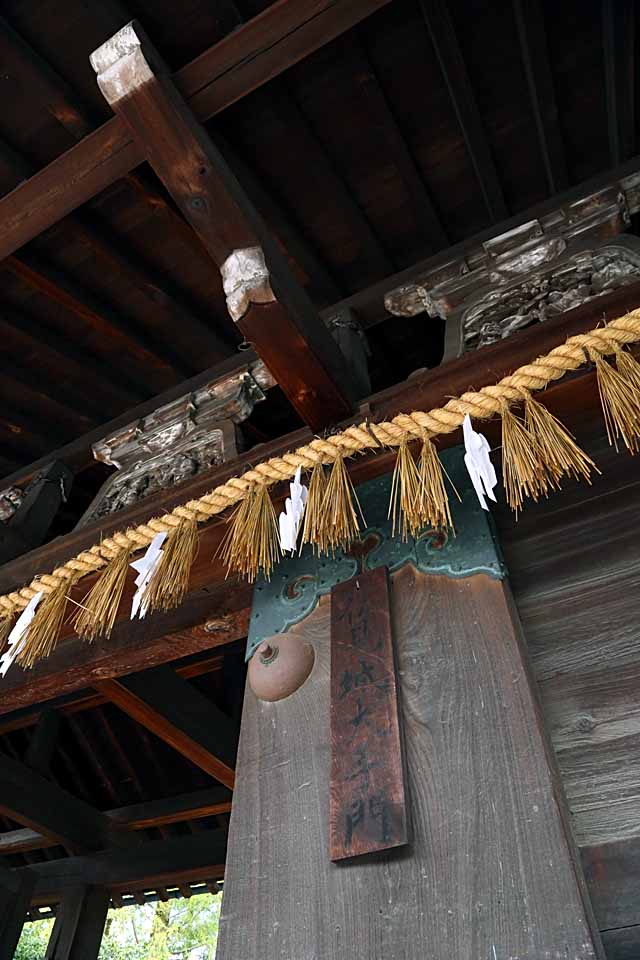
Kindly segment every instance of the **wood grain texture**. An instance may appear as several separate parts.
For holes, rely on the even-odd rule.
[[[581,847],[640,837],[640,652],[637,626],[640,616],[640,547],[636,534],[636,520],[640,506],[640,462],[624,453],[617,454],[609,448],[600,417],[594,422],[582,413],[567,421],[603,472],[591,485],[570,483],[550,500],[527,508],[517,525],[503,508],[497,514],[500,536],[540,691],[545,720],[556,751],[577,840]]]
[[[407,567],[393,577],[392,605],[406,750],[411,834],[410,846],[345,865],[331,864],[326,853],[330,745],[329,722],[329,648],[330,600],[325,597],[307,620],[291,629],[315,646],[316,660],[310,679],[296,694],[276,704],[259,703],[249,690],[246,695],[217,960],[287,957],[349,957],[357,960],[384,957],[395,960],[511,957],[526,958],[602,956],[591,937],[584,888],[561,817],[561,791],[551,765],[504,585],[482,576],[459,580],[423,575]]]
[[[335,861],[404,845],[408,841],[403,768],[387,567],[379,567],[331,588],[331,753],[329,836],[330,859]]]

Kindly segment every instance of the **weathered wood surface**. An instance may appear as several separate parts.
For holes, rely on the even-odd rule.
[[[331,758],[329,836],[330,857],[333,861],[401,846],[407,842],[407,824],[403,767],[387,567],[379,567],[333,587],[331,593]]]
[[[563,490],[541,504],[527,506],[517,525],[504,509],[497,511],[498,526],[516,600],[538,682],[546,722],[555,747],[578,842],[584,845],[640,836],[640,647],[637,640],[640,617],[640,546],[637,535],[637,518],[640,507],[640,461],[624,452],[616,453],[609,448],[600,418],[593,422],[584,417],[570,423],[603,472],[591,485],[567,482]]]
[[[593,957],[600,955],[590,935],[583,890],[561,814],[561,792],[547,759],[543,731],[503,585],[481,575],[461,581],[420,574],[407,567],[393,577],[392,605],[405,738],[412,832],[410,846],[344,865],[331,864],[326,851],[330,749],[329,714],[329,643],[330,599],[324,598],[307,620],[291,629],[316,647],[315,667],[307,683],[292,696],[276,704],[259,703],[249,690],[246,695],[217,960],[282,957],[364,958],[469,958]]]

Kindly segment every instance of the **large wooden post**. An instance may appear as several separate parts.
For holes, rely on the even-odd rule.
[[[13,960],[15,950],[21,934],[29,906],[35,883],[35,875],[27,870],[23,871],[19,877],[2,867],[0,871],[0,960]]]
[[[288,575],[284,567],[255,594],[252,640],[287,629],[314,646],[316,660],[309,679],[292,695],[276,703],[262,702],[247,688],[231,822],[218,960],[296,957],[408,960],[487,960],[602,957],[601,947],[566,814],[563,793],[541,718],[520,629],[486,520],[460,468],[459,450],[446,455],[447,466],[464,498],[456,513],[456,538],[434,533],[406,546],[390,539],[385,506],[388,478],[358,488],[370,529],[358,553],[365,568],[384,564],[391,569],[391,606],[406,764],[409,844],[375,855],[332,864],[329,854],[331,596],[311,596],[358,571],[356,561],[340,556],[313,570],[313,560],[303,557]]]
[[[97,960],[103,934],[109,903],[109,895],[104,888],[79,886],[70,888],[66,893],[59,907],[46,955],[44,960]]]

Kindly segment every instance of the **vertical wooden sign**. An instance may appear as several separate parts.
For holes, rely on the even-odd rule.
[[[388,574],[387,568],[380,567],[333,587],[331,594],[331,725],[330,856],[333,861],[399,846],[407,842],[406,811],[394,655],[391,628]]]

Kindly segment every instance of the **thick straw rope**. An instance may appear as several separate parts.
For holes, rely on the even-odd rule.
[[[541,390],[551,382],[601,356],[613,354],[623,346],[640,340],[640,308],[612,321],[605,326],[573,337],[532,363],[524,365],[498,383],[450,400],[442,408],[396,415],[391,421],[356,425],[326,439],[318,438],[292,452],[256,465],[241,476],[232,478],[201,497],[176,507],[172,512],[125,531],[116,533],[19,590],[0,597],[0,612],[5,616],[12,616],[24,608],[37,590],[50,593],[62,580],[68,581],[100,570],[123,548],[141,549],[148,546],[155,534],[176,527],[184,517],[203,523],[240,501],[254,484],[270,485],[292,479],[298,466],[309,471],[317,461],[331,465],[341,452],[346,457],[381,446],[398,446],[404,438],[451,433],[460,427],[466,414],[476,419],[489,419],[511,404],[522,400],[529,392]]]

